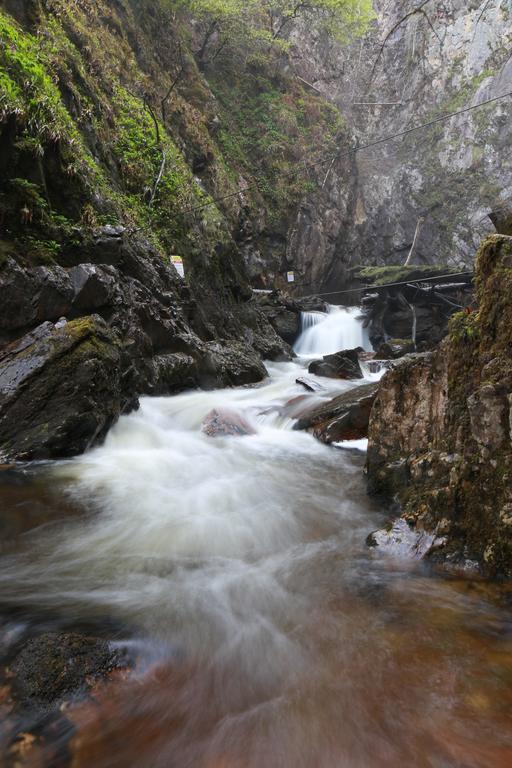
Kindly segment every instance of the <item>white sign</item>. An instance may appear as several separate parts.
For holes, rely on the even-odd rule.
[[[287,279],[288,283],[294,283],[295,281],[295,275],[293,271],[289,271],[287,274]]]
[[[171,261],[176,270],[183,279],[185,275],[183,259],[179,256],[171,256]]]

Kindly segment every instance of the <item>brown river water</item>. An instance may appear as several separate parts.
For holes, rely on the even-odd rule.
[[[510,587],[430,570],[423,562],[397,559],[366,547],[366,536],[386,520],[386,511],[366,495],[363,444],[327,448],[309,435],[292,430],[293,422],[283,405],[304,391],[294,383],[308,361],[301,357],[295,362],[269,365],[270,379],[259,387],[142,400],[140,411],[121,419],[102,446],[73,461],[34,466],[16,473],[0,472],[0,650],[4,663],[18,639],[49,629],[87,629],[131,650],[135,669],[96,686],[87,699],[66,708],[57,727],[51,717],[38,723],[38,740],[32,749],[31,735],[13,754],[7,726],[1,729],[6,765],[87,768],[421,768],[510,768],[512,764],[512,624]],[[210,438],[201,432],[202,421],[213,408],[237,410],[256,428],[252,436]],[[332,340],[339,350],[358,339]],[[32,734],[33,723],[21,722],[17,729]],[[352,385],[339,381],[328,386],[340,390]]]

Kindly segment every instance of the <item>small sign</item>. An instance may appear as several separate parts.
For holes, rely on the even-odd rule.
[[[179,256],[171,256],[171,261],[176,270],[183,279],[185,275],[183,259]]]
[[[294,283],[295,281],[295,275],[293,271],[288,271],[287,274],[287,279],[288,283]]]

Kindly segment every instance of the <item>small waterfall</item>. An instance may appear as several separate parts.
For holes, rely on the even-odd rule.
[[[367,331],[363,326],[360,307],[343,307],[331,306],[328,313],[314,312],[304,312],[302,315],[301,334],[294,347],[294,351],[299,355],[309,356],[314,355],[321,356],[335,353],[342,350],[361,347],[367,351],[372,350]]]

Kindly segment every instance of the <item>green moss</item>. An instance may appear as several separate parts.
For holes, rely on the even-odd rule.
[[[396,265],[387,265],[385,266],[370,266],[359,269],[354,272],[354,277],[367,282],[375,286],[398,282],[404,282],[443,274],[447,269],[439,265],[420,266],[414,265],[407,267]]]

